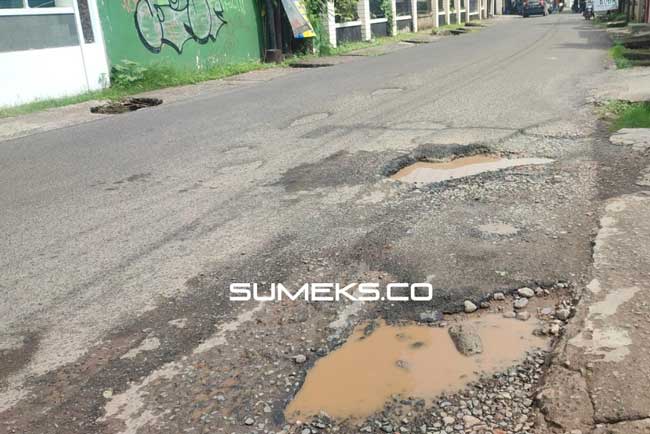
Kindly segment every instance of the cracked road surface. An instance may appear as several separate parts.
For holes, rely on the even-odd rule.
[[[416,320],[423,311],[459,312],[467,298],[477,303],[494,291],[567,282],[576,285],[587,283],[598,205],[609,196],[629,191],[643,158],[609,146],[586,101],[586,79],[605,69],[607,38],[575,15],[554,15],[537,19],[498,19],[479,32],[416,45],[381,56],[359,57],[328,68],[290,70],[267,81],[244,81],[153,108],[0,142],[1,260],[0,299],[0,431],[28,433],[278,432],[285,424],[283,409],[300,386],[309,365],[341,343],[363,319]],[[430,282],[436,290],[432,304],[228,303],[226,290],[231,282],[352,282],[375,281]],[[551,164],[518,167],[436,184],[416,186],[387,179],[399,169],[422,158],[443,159],[485,153],[518,158],[550,158]],[[306,354],[307,362],[298,366],[291,357]]]

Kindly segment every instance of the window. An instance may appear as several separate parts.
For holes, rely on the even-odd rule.
[[[406,16],[411,15],[411,1],[409,0],[396,0],[396,12],[397,16]]]
[[[63,7],[72,7],[72,0],[0,0],[0,9],[9,9],[32,8],[40,8]]]
[[[22,8],[24,7],[23,0],[0,0],[0,9],[18,8]]]

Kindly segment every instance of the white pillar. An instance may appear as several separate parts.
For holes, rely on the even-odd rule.
[[[324,29],[324,33],[327,35],[329,44],[332,47],[337,47],[336,25],[335,18],[335,12],[334,3],[332,0],[328,0],[327,5],[326,12],[322,18]]]
[[[450,23],[450,1],[452,0],[443,0],[443,6],[445,14],[444,17],[444,23],[445,25],[449,25]]]
[[[412,23],[411,28],[412,32],[417,32],[418,30],[418,17],[417,4],[417,0],[411,0],[411,13]]]
[[[357,12],[359,19],[361,23],[361,30],[362,40],[369,40],[372,38],[371,27],[371,22],[370,7],[369,0],[358,0],[357,5]]]
[[[460,24],[461,22],[461,13],[460,0],[454,0],[455,13],[456,17],[456,24]]]
[[[433,27],[438,29],[439,25],[439,0],[430,0],[431,2],[431,9],[433,17]]]
[[[388,28],[389,27],[391,36],[392,35],[396,35],[397,33],[397,17],[396,4],[396,0],[392,0],[390,1],[391,7],[391,11],[392,21],[387,23]]]

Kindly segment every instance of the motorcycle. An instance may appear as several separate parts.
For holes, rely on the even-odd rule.
[[[591,1],[587,1],[583,11],[583,16],[585,20],[589,20],[594,17],[594,13],[593,2]]]

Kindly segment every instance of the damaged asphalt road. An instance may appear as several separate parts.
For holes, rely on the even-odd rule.
[[[507,293],[523,286],[548,289],[541,307],[576,301],[571,289],[587,284],[600,203],[613,195],[636,191],[634,181],[647,160],[609,144],[586,99],[584,78],[604,70],[607,38],[572,15],[556,15],[541,19],[499,21],[480,32],[323,68],[297,70],[269,81],[218,90],[196,98],[0,143],[1,254],[0,303],[0,430],[19,433],[165,433],[194,432],[257,433],[333,429],[330,420],[305,429],[287,424],[284,411],[315,361],[339,347],[357,324],[381,318],[389,323],[421,319],[424,312],[459,313],[468,299],[479,305],[497,291]],[[288,285],[316,282],[430,282],[435,289],[432,303],[229,303],[227,290],[230,282],[284,282]],[[490,380],[498,392],[482,391],[438,403],[441,409],[431,410],[417,400],[393,403],[372,422],[333,424],[341,432],[382,432],[423,430],[423,434],[458,429],[447,407],[466,408],[472,400],[501,400],[513,393],[507,375]],[[413,185],[388,178],[412,162],[485,154],[513,158],[548,158],[549,164],[522,166],[434,184]],[[513,376],[521,389],[531,391],[541,375],[545,354],[531,355]],[[532,422],[532,400],[524,397],[510,408],[505,430]],[[433,411],[441,421],[427,425],[422,414]]]

